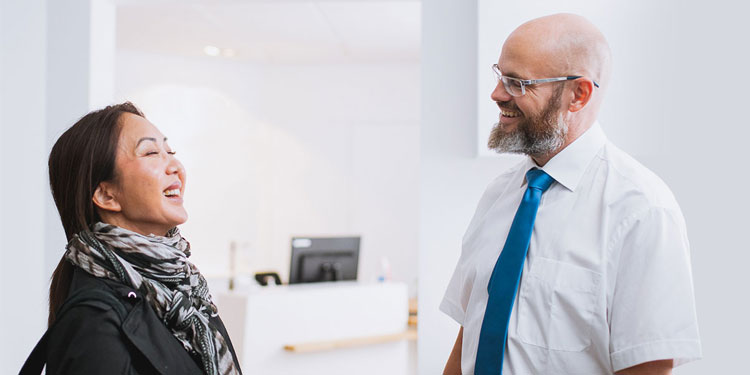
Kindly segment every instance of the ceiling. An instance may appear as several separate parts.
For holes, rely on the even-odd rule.
[[[361,1],[344,0],[332,1],[256,1],[222,1],[159,2],[155,4],[137,1],[130,3],[122,0],[117,6],[117,47],[121,49],[180,56],[235,60],[248,62],[294,64],[327,63],[351,63],[418,62],[420,53],[420,27],[421,5],[419,1],[385,1],[381,0]],[[232,50],[233,57],[210,57],[204,51],[205,45]]]

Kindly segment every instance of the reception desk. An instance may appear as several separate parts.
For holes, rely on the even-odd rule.
[[[414,359],[416,332],[407,328],[408,312],[407,285],[400,283],[377,283],[337,282],[249,288],[218,294],[218,301],[221,315],[230,334],[244,371],[249,374],[297,375],[304,374],[362,374],[410,375],[415,373]]]

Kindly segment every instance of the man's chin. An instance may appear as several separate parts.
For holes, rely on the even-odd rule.
[[[491,132],[488,141],[488,148],[493,151],[499,153],[524,154],[523,150],[525,149],[525,140],[521,132],[516,129],[508,130],[500,123],[496,123]]]
[[[517,131],[521,128],[519,118],[508,119],[504,117],[494,124],[493,129],[496,128],[505,133],[509,133]]]

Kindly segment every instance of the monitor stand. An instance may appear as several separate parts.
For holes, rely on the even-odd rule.
[[[339,281],[343,279],[341,269],[341,264],[337,262],[325,262],[320,265],[322,276],[321,280],[330,281]]]

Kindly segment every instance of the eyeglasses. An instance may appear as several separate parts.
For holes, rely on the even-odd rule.
[[[497,64],[493,64],[492,69],[495,74],[498,81],[502,81],[505,90],[511,95],[515,97],[519,97],[525,95],[526,91],[526,86],[541,84],[546,83],[567,81],[581,78],[584,76],[571,76],[551,78],[542,79],[526,80],[511,77],[503,76]],[[592,80],[594,86],[598,88],[599,84],[595,81]]]

